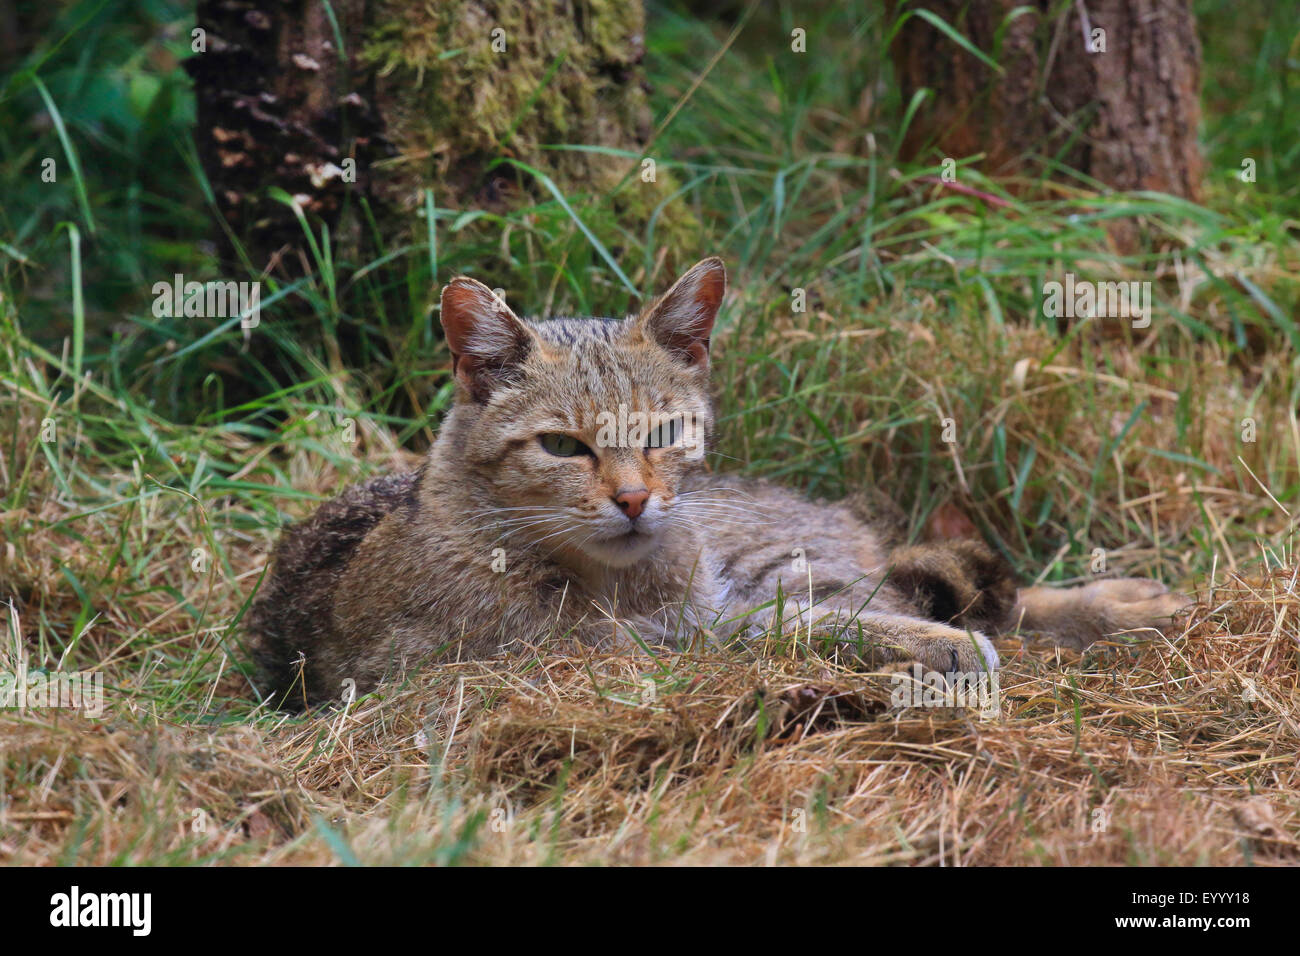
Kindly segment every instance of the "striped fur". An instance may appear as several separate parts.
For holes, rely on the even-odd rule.
[[[1006,564],[978,541],[897,549],[889,524],[869,518],[860,500],[815,503],[773,484],[706,473],[701,455],[681,442],[650,448],[643,439],[601,446],[601,423],[623,410],[694,422],[704,443],[712,442],[713,416],[708,373],[709,339],[726,278],[719,260],[704,260],[640,315],[617,320],[571,318],[524,322],[480,283],[458,278],[443,291],[443,323],[455,362],[457,398],[419,475],[380,478],[351,490],[284,534],[250,619],[263,690],[283,706],[302,706],[373,688],[380,680],[426,660],[490,656],[536,645],[636,648],[640,640],[667,644],[750,635],[775,624],[835,638],[870,663],[912,658],[944,673],[997,667],[997,653],[986,634],[1018,626],[1041,628],[1079,646],[1113,629],[1153,625],[1182,603],[1153,582],[1097,582],[1088,590],[1017,589]],[[549,432],[568,436],[594,450],[592,455],[556,456],[538,438]],[[646,493],[643,512],[632,518],[618,496],[630,490]]]

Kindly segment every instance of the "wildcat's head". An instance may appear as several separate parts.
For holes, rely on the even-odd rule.
[[[615,567],[626,567],[654,552],[671,530],[689,520],[680,492],[683,479],[700,465],[713,426],[708,372],[710,335],[725,289],[725,269],[720,259],[699,262],[641,314],[620,320],[588,319],[521,320],[484,284],[461,276],[442,289],[441,319],[454,360],[457,400],[439,443],[453,453],[483,511],[470,517],[479,525],[497,528],[559,557],[576,557]]]

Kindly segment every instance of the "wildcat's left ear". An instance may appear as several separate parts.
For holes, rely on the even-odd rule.
[[[726,271],[721,258],[711,257],[698,263],[678,279],[668,291],[648,307],[642,315],[641,322],[648,336],[688,364],[706,367],[712,329],[726,289]]]
[[[512,380],[519,368],[537,343],[534,335],[492,290],[478,281],[466,276],[457,276],[443,288],[440,300],[441,321],[447,343],[452,353],[455,378],[470,398],[478,402],[485,402],[493,391]]]

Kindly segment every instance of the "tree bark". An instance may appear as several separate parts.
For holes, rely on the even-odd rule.
[[[1081,0],[1049,19],[1050,0],[925,0],[921,5],[938,15],[1004,68],[1000,75],[919,16],[910,15],[896,37],[891,51],[905,105],[924,86],[936,94],[916,116],[901,145],[904,156],[915,156],[932,146],[943,156],[961,158],[983,153],[982,170],[991,175],[1034,173],[1032,155],[1052,157],[1116,190],[1152,190],[1199,201],[1203,167],[1198,147],[1200,50],[1189,0]],[[1025,6],[1032,10],[1008,20],[1013,9]],[[894,16],[906,15],[912,6],[894,7]]]
[[[278,186],[305,212],[324,221],[347,248],[356,248],[371,231],[371,214],[383,234],[412,230],[427,187],[440,207],[504,210],[535,185],[511,167],[487,168],[499,157],[515,158],[544,171],[563,188],[597,188],[626,173],[634,162],[590,153],[541,150],[543,144],[572,143],[637,150],[650,133],[648,105],[639,66],[644,50],[642,5],[621,0],[569,0],[545,5],[514,0],[443,0],[429,4],[392,0],[199,0],[197,25],[206,31],[206,49],[186,62],[196,87],[198,151],[220,211],[258,269],[303,272],[304,236],[293,209],[267,194]]]
[[[7,0],[0,4],[0,72],[7,72],[16,69],[20,63],[42,39],[48,39],[48,28],[60,11],[53,3],[39,3],[34,0],[14,2]]]

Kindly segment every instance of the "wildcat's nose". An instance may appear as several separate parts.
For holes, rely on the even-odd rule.
[[[618,491],[613,499],[622,511],[630,518],[635,519],[642,513],[644,506],[651,494],[644,488],[626,488]]]

